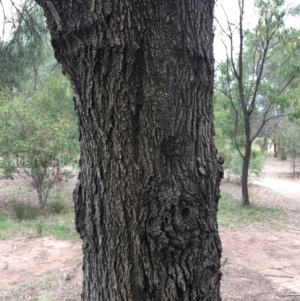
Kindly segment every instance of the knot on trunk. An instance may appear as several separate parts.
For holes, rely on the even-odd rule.
[[[193,240],[199,240],[200,229],[204,227],[199,225],[202,224],[205,217],[205,213],[204,209],[200,209],[200,203],[196,200],[191,200],[179,198],[175,198],[162,202],[163,206],[160,208],[157,207],[152,209],[148,221],[147,233],[156,243],[160,250],[166,247],[174,247],[177,249],[185,249]]]
[[[200,211],[197,205],[197,204],[191,202],[180,200],[179,205],[175,207],[173,215],[173,222],[174,230],[177,231],[189,231],[193,229],[197,229],[198,227],[198,221],[200,217]]]

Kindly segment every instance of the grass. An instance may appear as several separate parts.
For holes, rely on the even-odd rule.
[[[51,274],[47,274],[43,275],[37,280],[38,284],[38,288],[39,287],[45,288],[39,292],[41,293],[41,294],[37,300],[40,301],[46,301],[55,300],[54,291],[48,284],[54,281],[56,282],[57,280],[57,275],[56,275],[52,273]]]
[[[78,240],[79,237],[75,229],[75,222],[73,205],[71,201],[71,191],[65,191],[61,192],[57,192],[51,199],[50,197],[47,207],[42,212],[38,207],[33,205],[30,203],[26,203],[14,201],[12,203],[11,210],[4,213],[0,213],[0,239],[6,239],[12,236],[19,235],[31,236],[53,235],[55,238],[65,240]]]
[[[274,207],[268,207],[252,205],[246,206],[242,206],[242,201],[235,198],[229,193],[224,193],[221,198],[219,203],[218,220],[219,225],[224,227],[237,228],[247,226],[254,223],[262,223],[264,224],[269,223],[271,224],[281,218],[286,216],[285,210],[281,207],[278,206]]]
[[[74,213],[68,212],[63,214],[57,215],[46,215],[40,216],[35,219],[25,220],[20,221],[20,220],[8,217],[4,217],[0,214],[0,239],[6,239],[12,236],[19,235],[33,236],[52,235],[57,239],[70,240],[76,240],[80,239],[75,229]]]
[[[71,201],[71,197],[72,191],[65,190],[63,191],[56,191],[50,198],[45,210],[42,213],[37,207],[27,203],[12,201],[11,212],[0,213],[0,239],[6,239],[12,236],[19,235],[23,235],[32,237],[36,236],[51,235],[58,239],[67,240],[78,240],[79,237],[75,229],[74,214],[73,205]],[[267,207],[251,205],[246,207],[242,205],[241,200],[234,198],[230,193],[223,193],[222,197],[219,203],[218,220],[219,225],[224,227],[237,228],[247,226],[254,223],[273,223],[286,214],[283,208],[279,207]]]

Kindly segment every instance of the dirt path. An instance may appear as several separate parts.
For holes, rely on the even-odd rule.
[[[223,300],[263,300],[300,300],[300,229],[290,230],[289,232],[283,231],[275,231],[262,229],[249,228],[237,231],[228,231],[222,228],[220,232],[223,245],[223,265],[222,269],[223,273],[222,290]],[[297,294],[299,296],[287,296]]]
[[[292,211],[280,230],[270,229],[267,224],[266,227],[258,228],[253,226],[242,229],[231,231],[225,228],[220,228],[220,235],[222,240],[223,248],[222,270],[223,274],[222,283],[222,294],[223,300],[233,301],[238,300],[251,301],[300,300],[300,195],[300,180],[290,178],[289,171],[290,166],[288,162],[282,162],[269,155],[264,172],[264,178],[259,181],[257,180],[251,184],[251,199],[252,203],[266,206],[280,206]],[[229,192],[240,198],[240,187],[231,183],[224,181],[221,187],[222,191]]]
[[[81,265],[82,259],[80,242],[59,241],[49,237],[30,238],[20,237],[0,241],[0,300],[11,301],[19,300],[21,298],[24,300],[80,300],[81,272]],[[64,299],[71,293],[72,299]]]
[[[67,241],[59,241],[48,237],[34,238],[27,238],[21,237],[0,241],[0,252],[1,256],[0,269],[0,286],[10,285],[21,282],[25,279],[31,279],[56,270],[62,272],[77,261],[77,262],[81,260],[81,248],[79,243],[74,243]]]
[[[268,188],[271,192],[271,194],[277,195],[277,199],[276,204],[288,209],[296,210],[300,210],[300,179],[291,177],[290,166],[290,161],[281,161],[277,159],[276,160],[271,154],[268,158],[267,163],[264,169],[264,176],[262,179],[254,181],[254,184],[263,187]],[[273,200],[266,199],[267,203]]]
[[[265,171],[265,178],[261,181],[254,181],[251,187],[251,199],[253,203],[268,206],[281,206],[289,210],[294,210],[287,219],[285,224],[276,229],[265,227],[252,226],[232,231],[227,228],[219,228],[223,246],[222,270],[223,274],[221,290],[223,301],[233,301],[237,300],[248,301],[300,301],[300,185],[300,181],[289,178],[289,163],[278,161],[269,156]],[[0,301],[28,300],[79,301],[82,281],[81,268],[81,242],[58,241],[50,237],[29,238],[20,237],[6,240],[0,240]],[[222,192],[229,192],[236,196],[240,196],[240,186],[224,181],[221,186]]]

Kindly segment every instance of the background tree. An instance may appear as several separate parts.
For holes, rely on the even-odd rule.
[[[219,64],[217,74],[216,89],[228,99],[231,105],[234,118],[234,144],[243,161],[242,176],[241,180],[243,204],[250,205],[248,186],[249,167],[253,143],[267,122],[275,118],[290,115],[292,105],[297,99],[297,95],[293,93],[294,83],[299,75],[299,65],[295,63],[295,56],[299,57],[299,35],[294,30],[285,28],[284,23],[288,12],[284,5],[284,0],[268,1],[256,1],[255,6],[257,10],[257,22],[253,29],[245,30],[244,25],[244,0],[239,0],[239,19],[238,24],[234,24],[228,19],[225,27],[219,22],[219,27],[224,38],[224,44],[227,56],[226,61]]]
[[[47,33],[45,23],[42,16],[42,12],[34,1],[26,0],[17,5],[12,1],[14,9],[14,14],[10,15],[5,15],[3,27],[4,29],[9,28],[9,34],[7,33],[3,36],[0,45],[0,65],[1,69],[6,71],[1,73],[0,78],[0,86],[3,91],[4,86],[15,93],[22,87],[23,92],[24,94],[24,85],[30,84],[30,89],[27,88],[27,93],[33,93],[36,89],[38,74],[38,66],[45,62],[47,53],[49,58],[49,51],[45,51],[45,48],[49,39]],[[28,80],[32,78],[32,82]],[[52,57],[51,52],[50,57]]]
[[[56,58],[71,81],[76,96],[75,103],[78,116],[81,148],[79,181],[74,194],[77,229],[83,241],[84,262],[83,267],[84,278],[82,300],[210,300],[220,300],[220,266],[221,244],[218,236],[216,215],[219,196],[219,186],[222,172],[213,143],[212,100],[214,62],[212,49],[213,39],[213,13],[214,1],[203,0],[199,1],[181,0],[176,2],[151,0],[114,2],[106,0],[83,1],[37,0],[45,12]]]
[[[2,178],[13,178],[13,174],[17,174],[30,183],[32,187],[36,190],[38,195],[39,206],[42,210],[46,204],[49,194],[54,185],[69,178],[73,174],[69,171],[63,170],[63,166],[74,161],[78,153],[77,144],[78,135],[74,129],[75,128],[73,112],[68,111],[66,107],[72,105],[71,102],[72,97],[67,84],[62,76],[56,72],[51,78],[47,77],[48,82],[45,87],[29,99],[15,99],[7,102],[0,107],[0,170],[2,173]]]
[[[281,120],[277,127],[276,133],[276,137],[278,145],[278,150],[280,159],[285,160],[289,157],[290,165],[291,177],[299,177],[300,171],[300,164],[299,160],[300,154],[300,140],[299,142],[300,129],[299,120],[292,119],[290,120]]]
[[[216,134],[215,141],[218,152],[224,160],[223,166],[226,170],[226,177],[228,181],[234,178],[240,185],[243,166],[243,161],[235,146],[235,142],[233,138],[236,134],[236,140],[239,145],[242,146],[244,141],[244,135],[242,126],[235,128],[232,121],[232,116],[235,116],[230,102],[228,102],[224,95],[216,90],[214,94],[214,110]],[[261,150],[264,139],[262,138],[254,142],[251,152],[251,157],[249,165],[249,177],[253,179],[260,178],[263,174],[263,169],[266,157],[265,153]]]
[[[69,177],[71,173],[62,169],[65,164],[73,162],[78,155],[78,138],[72,101],[72,95],[68,81],[62,76],[49,44],[41,9],[31,1],[25,1],[23,5],[16,8],[16,12],[11,21],[14,25],[11,36],[7,37],[7,40],[3,41],[0,53],[0,62],[6,70],[6,76],[0,77],[0,169],[2,178],[12,178],[16,173],[30,183],[37,192],[40,209],[44,208],[51,189],[59,182]]]

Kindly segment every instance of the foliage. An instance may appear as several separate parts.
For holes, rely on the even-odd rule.
[[[291,177],[299,177],[300,169],[300,164],[299,160],[300,154],[300,139],[299,141],[300,133],[300,125],[298,120],[282,120],[278,125],[276,134],[276,138],[279,150],[279,154],[281,159],[286,160],[288,155],[290,159],[291,167]]]
[[[64,196],[61,192],[57,191],[55,195],[52,199],[53,199],[48,205],[48,212],[51,214],[60,214],[65,213],[66,209],[64,202]]]
[[[228,170],[230,174],[238,175],[240,179],[242,172],[243,160],[235,147],[234,138],[234,127],[232,123],[231,115],[232,115],[230,103],[228,103],[224,97],[216,91],[214,97],[215,119],[215,130],[216,134],[215,139],[215,143],[218,150],[218,154],[224,159],[224,168]],[[252,148],[250,161],[249,168],[249,175],[255,178],[260,178],[262,175],[262,173],[265,162],[266,155],[261,151],[259,147],[254,144],[254,147]],[[236,139],[242,148],[243,142],[244,137],[241,125],[237,128]]]
[[[11,99],[4,104],[0,109],[0,168],[3,178],[12,178],[14,173],[18,173],[22,177],[26,179],[38,193],[40,208],[44,208],[48,197],[51,190],[55,184],[71,176],[70,171],[64,170],[63,166],[74,162],[78,153],[78,147],[75,120],[74,116],[70,109],[71,101],[71,94],[64,78],[56,73],[53,73],[47,80],[43,89],[29,99]]]
[[[242,173],[243,161],[241,157],[229,140],[225,144],[221,144],[217,136],[216,138],[216,143],[218,148],[218,152],[221,157],[224,158],[224,167],[228,172],[228,173],[233,175],[238,176],[240,182]],[[261,178],[263,173],[263,169],[265,164],[266,156],[264,153],[257,149],[253,150],[252,149],[249,167],[249,174],[251,178]],[[222,138],[221,141],[225,141]]]
[[[5,21],[12,26],[10,34],[4,41],[0,41],[0,67],[7,72],[0,74],[0,170],[2,178],[12,178],[16,173],[28,181],[38,194],[40,208],[44,208],[51,189],[57,184],[73,175],[64,166],[75,162],[78,154],[78,137],[72,100],[72,93],[67,79],[62,76],[49,45],[49,39],[42,11],[35,1],[29,0],[19,5],[14,4],[15,14],[10,18]]]
[[[262,173],[266,157],[264,154],[259,151],[256,151],[252,150],[249,168],[249,171],[250,175],[254,178],[258,178],[262,177]],[[229,164],[229,169],[232,173],[241,177],[242,173],[242,167],[243,163],[242,159],[236,150],[235,149],[232,153],[231,160]]]
[[[35,1],[27,0],[18,5],[14,4],[14,14],[10,17],[5,14],[5,22],[3,25],[10,26],[10,35],[6,35],[0,43],[0,64],[1,70],[5,70],[5,72],[0,73],[0,91],[5,87],[11,91],[23,90],[23,85],[29,81],[36,83],[32,85],[31,92],[36,88],[38,73],[39,68],[47,58],[47,54],[45,51],[46,42],[48,39],[46,27],[42,11],[37,5]]]

